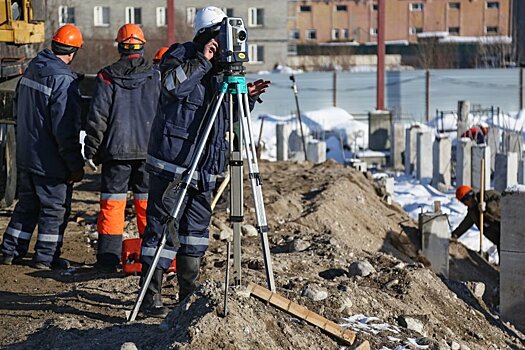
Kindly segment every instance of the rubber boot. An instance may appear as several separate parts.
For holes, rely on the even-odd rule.
[[[162,302],[161,291],[162,287],[163,269],[155,269],[151,280],[143,300],[140,310],[143,314],[147,316],[161,318],[165,318],[169,312],[169,309],[164,306]],[[150,266],[142,263],[142,269],[141,273],[140,286],[142,287],[144,281],[145,281],[149,267]]]
[[[181,302],[194,292],[197,286],[196,282],[199,276],[199,272],[201,259],[200,257],[195,257],[183,255],[177,255],[176,260],[177,277],[179,286],[179,302]]]

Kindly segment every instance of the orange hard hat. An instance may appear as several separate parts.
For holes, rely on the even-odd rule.
[[[155,62],[161,62],[159,61],[163,58],[162,57],[166,52],[169,48],[167,47],[161,47],[156,53],[153,60]]]
[[[83,47],[83,39],[81,31],[74,25],[70,24],[66,24],[58,29],[53,36],[52,40],[58,43],[68,46],[79,48]]]
[[[125,24],[119,29],[116,40],[118,43],[127,44],[137,44],[142,45],[146,42],[143,31],[138,25],[134,24]]]
[[[462,185],[458,187],[456,191],[456,197],[459,201],[463,201],[469,194],[473,194],[473,189],[469,186],[466,185]]]

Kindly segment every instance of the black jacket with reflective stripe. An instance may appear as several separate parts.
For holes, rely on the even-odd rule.
[[[30,63],[18,84],[13,102],[14,114],[17,121],[17,164],[20,169],[43,176],[63,179],[67,179],[72,171],[78,171],[84,164],[79,137],[81,119],[80,112],[80,96],[77,77],[66,64],[47,49],[40,52]]]
[[[147,148],[151,126],[156,112],[160,90],[160,73],[141,57],[135,58],[124,57],[111,65],[104,68],[98,73],[95,90],[91,104],[86,129],[85,148],[84,152],[87,159],[92,159],[97,163],[103,163],[110,160],[137,160],[146,159]]]

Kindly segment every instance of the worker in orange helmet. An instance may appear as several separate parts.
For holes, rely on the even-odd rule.
[[[500,250],[500,226],[501,216],[500,203],[501,195],[499,192],[492,190],[485,191],[484,196],[484,202],[480,202],[480,193],[475,193],[473,189],[469,186],[463,185],[457,188],[456,193],[456,198],[462,203],[468,207],[468,212],[464,219],[452,233],[452,237],[458,238],[467,231],[475,224],[479,229],[480,221],[480,213],[484,212],[484,235],[492,241],[497,247],[499,254]]]
[[[100,211],[97,223],[97,229],[99,234],[96,267],[102,272],[115,272],[119,267],[125,221],[125,211],[128,189],[134,193],[134,204],[136,211],[138,232],[141,237],[146,225],[146,212],[149,176],[145,169],[146,152],[152,123],[156,111],[160,90],[160,74],[143,56],[146,40],[143,32],[137,24],[126,24],[119,29],[116,40],[120,57],[118,61],[100,70],[96,79],[96,85],[87,121],[85,144],[85,156],[92,168],[96,169],[97,164],[102,164],[100,204]]]
[[[153,60],[153,64],[157,66],[159,65],[163,55],[166,53],[169,48],[170,47],[161,47],[156,53]]]
[[[69,66],[84,43],[81,32],[76,26],[67,24],[59,28],[52,38],[51,47],[40,52],[30,63],[19,82],[13,100],[13,112],[17,122],[16,144],[18,175],[18,194],[19,198],[3,238],[2,247],[2,263],[8,265],[18,262],[27,254],[31,237],[38,224],[38,236],[32,262],[33,267],[39,269],[63,269],[69,267],[69,261],[60,258],[63,239],[71,209],[72,189],[73,183],[81,181],[84,174],[84,162],[79,141],[80,125],[80,95],[77,76]]]

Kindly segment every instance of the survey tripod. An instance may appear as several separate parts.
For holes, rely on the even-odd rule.
[[[268,289],[275,292],[275,286],[268,239],[268,228],[262,192],[262,179],[259,172],[256,154],[255,143],[252,128],[247,86],[245,78],[245,71],[243,65],[231,65],[225,69],[219,90],[212,99],[212,103],[208,108],[204,119],[207,123],[198,143],[189,168],[178,181],[169,187],[174,189],[176,195],[175,205],[170,210],[170,214],[163,220],[164,228],[152,262],[140,289],[136,302],[128,319],[129,323],[135,320],[161,255],[161,251],[166,245],[168,234],[174,235],[174,241],[178,241],[174,226],[196,169],[200,161],[221,106],[226,95],[228,95],[230,127],[229,137],[230,147],[230,157],[229,170],[231,175],[230,196],[230,220],[233,226],[234,264],[234,285],[238,286],[241,282],[241,225],[244,219],[243,198],[243,144],[246,151],[246,155],[257,223],[257,228],[260,236]],[[227,265],[227,272],[229,269],[229,250],[228,248]],[[234,110],[234,96],[237,102],[237,111]],[[227,297],[228,285],[227,280],[225,294]]]

